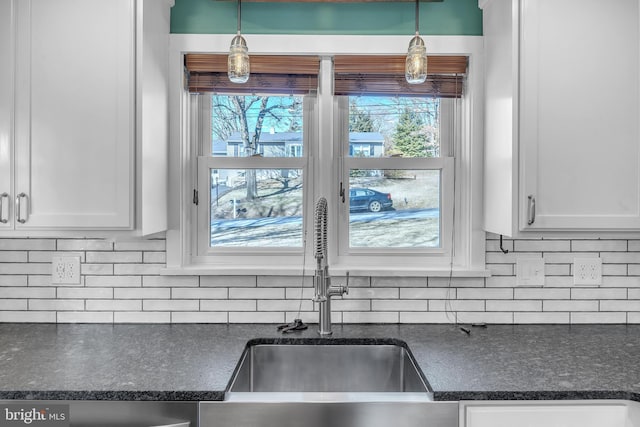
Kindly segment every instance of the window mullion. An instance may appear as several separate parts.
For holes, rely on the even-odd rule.
[[[345,159],[347,169],[443,169],[446,162],[444,158],[359,158],[350,157]]]
[[[209,168],[222,169],[303,169],[306,165],[306,160],[304,157],[298,158],[256,157],[244,157],[234,158],[203,156],[202,158]]]

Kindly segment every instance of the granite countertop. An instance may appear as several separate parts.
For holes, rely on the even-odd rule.
[[[235,366],[248,340],[255,338],[282,338],[273,325],[90,325],[0,324],[0,399],[127,400],[221,400]],[[469,335],[452,325],[335,325],[333,338],[395,338],[406,342],[434,391],[434,400],[501,399],[617,399],[640,400],[640,326],[608,325],[556,325],[532,326],[490,325],[485,328],[472,327]],[[286,338],[316,338],[314,324],[307,331],[288,334]]]

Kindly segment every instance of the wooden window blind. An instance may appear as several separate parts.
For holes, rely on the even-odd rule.
[[[206,92],[213,93],[262,94],[306,94],[316,91],[318,86],[319,58],[314,56],[250,55],[251,73],[248,81],[243,84],[236,84],[229,81],[227,74],[227,54],[197,54],[185,54],[185,65],[188,91],[194,93]]]
[[[428,70],[426,83],[413,85],[406,82],[405,77],[405,55],[389,56],[361,55],[339,55],[334,57],[334,95],[366,95],[389,96],[395,95],[412,96],[435,96],[445,98],[458,98],[462,96],[464,79],[469,59],[465,56],[428,56]]]

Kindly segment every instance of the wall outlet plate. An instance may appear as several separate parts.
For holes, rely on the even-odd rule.
[[[544,271],[545,263],[543,258],[517,258],[516,263],[516,286],[544,286],[545,278],[545,273]]]
[[[598,286],[602,284],[602,259],[600,258],[590,257],[592,258],[574,258],[573,271],[574,285]]]
[[[80,275],[80,256],[52,256],[52,284],[81,284]]]

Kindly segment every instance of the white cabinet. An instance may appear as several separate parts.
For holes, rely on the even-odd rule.
[[[640,2],[636,0],[617,0],[613,3],[593,0],[490,0],[480,3],[483,8],[487,70],[486,75],[486,95],[485,230],[510,236],[522,230],[640,230]]]
[[[3,188],[0,194],[7,193],[5,212],[8,227],[13,230],[122,230],[143,229],[143,212],[153,209],[154,215],[147,215],[151,224],[147,232],[157,232],[166,228],[166,208],[162,206],[166,185],[167,116],[166,81],[170,3],[165,0],[147,1],[137,0],[0,0],[3,9],[13,10],[0,18],[15,23],[1,26],[0,55],[11,60],[0,63],[0,93],[9,92],[0,102],[0,173]],[[151,169],[154,182],[142,181]],[[151,201],[143,206],[143,196]],[[156,143],[152,148],[148,142],[151,138]]]
[[[12,120],[13,88],[13,17],[12,8],[13,4],[11,0],[0,0],[0,230],[7,229],[13,227],[10,198],[12,193],[12,146],[13,134]]]
[[[617,400],[605,401],[601,400],[585,401],[496,401],[460,402],[459,427],[510,427],[514,426],[533,427],[552,426],[575,427],[638,427],[640,422],[640,403],[631,401]]]
[[[135,120],[135,61],[134,4],[129,0],[54,0],[22,0],[16,2],[16,30],[15,151],[14,191],[16,228],[132,228],[132,223]]]

